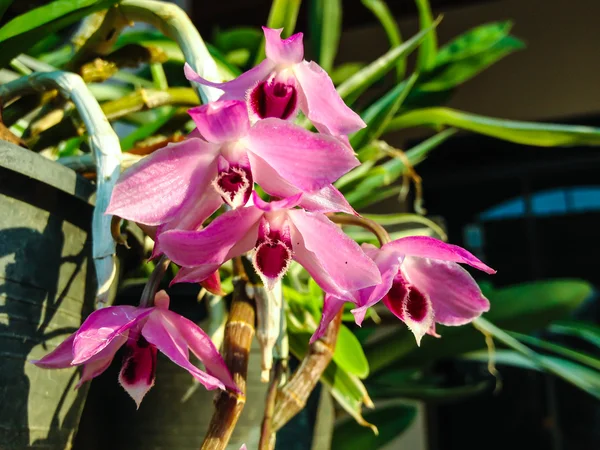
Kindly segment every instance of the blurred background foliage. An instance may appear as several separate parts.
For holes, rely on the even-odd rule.
[[[389,50],[368,62],[352,61],[336,65],[336,54],[342,33],[343,10],[341,0],[306,0],[309,26],[305,31],[309,54],[330,73],[342,98],[357,110],[368,126],[349,138],[363,164],[337,181],[336,185],[358,211],[384,225],[393,239],[418,233],[448,239],[444,218],[426,215],[419,165],[459,134],[472,133],[527,146],[552,147],[599,146],[600,128],[507,120],[448,108],[447,102],[461,85],[515,52],[525,51],[526,44],[513,34],[511,21],[490,22],[465,31],[446,44],[438,42],[436,31],[445,21],[433,14],[427,0],[415,0],[421,30],[411,37],[403,34],[384,0],[362,0],[365,14],[374,14],[389,40]],[[335,354],[321,381],[339,405],[332,449],[380,449],[409,427],[418,412],[405,398],[436,406],[498,395],[503,389],[503,372],[507,367],[552,374],[596,399],[600,399],[600,326],[575,315],[595,293],[592,284],[579,278],[542,280],[495,288],[493,278],[480,285],[491,301],[491,310],[471,326],[438,328],[441,339],[427,337],[418,349],[411,333],[384,309],[373,308],[362,328],[355,327],[349,310],[345,315]],[[166,144],[182,140],[193,127],[185,111],[200,100],[183,76],[184,55],[176,42],[153,28],[125,28],[121,34],[110,35],[128,7],[145,7],[135,0],[58,0],[46,2],[0,1],[1,83],[38,71],[67,70],[80,74],[120,136],[126,166]],[[25,97],[3,107],[3,121],[12,134],[29,148],[94,179],[94,165],[86,139],[86,132],[72,104],[49,92],[35,97]],[[322,293],[300,266],[294,264],[285,280],[284,292],[291,354],[302,359],[321,315]],[[223,80],[231,79],[264,59],[263,32],[256,27],[216,28],[207,45]],[[284,38],[294,33],[301,0],[274,0],[265,25],[283,29]],[[390,134],[418,127],[429,129],[427,137],[402,150],[385,141]],[[359,242],[373,242],[373,235],[348,226],[347,233]],[[127,276],[146,277],[154,266],[149,261]],[[221,272],[225,289],[231,289],[231,273]],[[378,407],[362,415],[362,406]],[[366,424],[378,427],[378,437]],[[309,126],[302,116],[298,123]]]

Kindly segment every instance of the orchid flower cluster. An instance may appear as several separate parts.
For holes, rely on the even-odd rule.
[[[361,247],[330,220],[328,214],[341,213],[359,216],[332,183],[359,164],[347,136],[366,126],[362,119],[343,102],[327,73],[315,63],[304,60],[302,32],[282,40],[281,30],[263,28],[266,40],[266,60],[230,82],[214,83],[202,78],[187,64],[184,71],[188,79],[224,91],[219,100],[188,110],[197,128],[182,142],[168,145],[127,170],[121,177],[113,193],[107,212],[154,229],[156,234],[153,256],[164,255],[182,267],[173,282],[194,282],[219,291],[219,267],[231,259],[248,253],[266,289],[273,289],[294,261],[303,266],[325,293],[322,320],[311,341],[318,339],[347,301],[353,303],[356,323],[361,325],[367,309],[381,300],[414,334],[418,343],[425,334],[437,336],[434,324],[461,325],[470,322],[490,307],[471,275],[457,263],[463,263],[488,273],[495,272],[466,250],[429,237],[408,237],[385,243],[379,248],[366,244]],[[189,372],[208,389],[237,389],[229,372],[210,338],[194,323],[168,310],[168,297],[163,290],[156,295],[153,307],[113,306],[93,312],[78,331],[36,364],[50,369],[83,364],[81,383],[105,371],[120,346],[127,347],[119,381],[138,404],[153,384],[157,349]],[[313,132],[292,123],[301,111],[318,131]],[[206,365],[204,372],[188,361],[189,349]],[[229,208],[204,225],[225,204]]]

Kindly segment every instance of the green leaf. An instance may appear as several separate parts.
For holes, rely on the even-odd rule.
[[[512,36],[505,36],[490,47],[484,52],[465,58],[443,64],[437,64],[432,71],[427,74],[423,77],[424,81],[419,84],[419,89],[423,91],[443,91],[451,89],[461,84],[477,75],[488,67],[505,57],[514,52],[525,48],[525,44],[518,39]]]
[[[423,72],[434,66],[437,49],[437,36],[434,29],[432,32],[427,34],[419,51],[417,64],[418,70]],[[421,30],[428,29],[433,25],[433,19],[431,9],[428,0],[415,0],[419,15],[419,22]]]
[[[387,126],[401,106],[417,80],[418,74],[415,73],[407,80],[399,84],[379,100],[369,107],[361,116],[367,125],[367,127],[355,133],[349,138],[352,146],[358,148],[375,139],[376,139],[384,133]]]
[[[121,140],[121,147],[122,151],[127,151],[134,147],[137,142],[146,138],[154,134],[172,118],[177,112],[177,107],[165,106],[158,109],[156,120],[146,123]]]
[[[379,20],[385,31],[392,48],[402,44],[402,39],[399,27],[387,5],[384,0],[362,0],[363,5],[367,7],[377,18]],[[397,71],[397,79],[401,80],[404,76],[406,68],[406,60],[402,58],[396,63]]]
[[[569,320],[563,320],[561,321],[557,321],[551,324],[549,328],[551,332],[579,338],[586,341],[599,348],[600,348],[600,327],[594,324],[586,322]]]
[[[586,281],[569,279],[548,280],[521,284],[487,292],[491,305],[490,311],[483,316],[501,327],[513,331],[527,332],[538,329],[559,318],[564,317],[582,304],[593,291],[592,285]],[[399,330],[395,335],[369,342],[364,349],[372,374],[390,365],[396,367],[421,367],[429,364],[437,359],[452,357],[462,353],[485,348],[485,342],[481,333],[472,327],[445,327],[438,324],[437,332],[442,336],[441,340],[425,336],[420,348],[417,347],[412,334],[405,329]]]
[[[341,32],[342,16],[342,9],[341,0],[311,0],[309,3],[309,25],[311,42],[313,45],[317,61],[323,69],[329,72],[332,69],[335,57],[338,49]]]
[[[288,38],[294,31],[300,6],[302,0],[273,0],[266,26],[269,28],[283,28],[282,38]],[[265,41],[263,37],[256,56],[255,65],[261,62],[265,57]]]
[[[347,193],[346,197],[349,202],[356,207],[355,203],[371,196],[374,191],[394,183],[399,177],[405,173],[406,169],[404,161],[399,158],[393,158],[383,164],[378,165],[374,167],[366,174],[364,178],[352,191]],[[430,152],[455,134],[456,130],[452,129],[448,129],[429,138],[404,153],[406,157],[411,165],[416,165],[424,160]]]
[[[569,383],[581,389],[600,400],[600,373],[582,365],[556,357],[537,355],[533,357],[531,355],[523,354],[513,350],[497,350],[494,355],[495,363],[551,373],[563,379]],[[480,351],[466,354],[462,357],[463,359],[487,362],[489,357],[487,352]]]
[[[497,340],[529,359],[535,366],[540,368],[561,378],[573,385],[587,392],[600,400],[600,372],[594,371],[578,364],[558,358],[543,356],[538,354],[521,343],[506,332],[490,322],[480,317],[474,321],[477,327],[492,335]]]
[[[348,63],[344,63],[332,69],[329,74],[332,81],[336,86],[340,84],[349,78],[357,73],[366,66],[364,63],[354,62],[350,62]]]
[[[357,376],[364,380],[369,374],[369,368],[367,360],[360,343],[356,337],[349,328],[342,324],[340,330],[337,341],[334,354],[333,359],[339,367],[351,374]]]
[[[416,417],[417,413],[416,407],[404,404],[396,404],[378,408],[376,410],[365,414],[365,418],[377,426],[380,434],[377,435],[351,421],[345,421],[335,426],[332,441],[332,450],[375,450],[383,447],[405,431],[412,423]]]
[[[96,11],[108,8],[121,0],[55,0],[49,3],[31,10],[14,18],[0,29],[0,40],[3,50],[0,56],[0,66],[5,66],[12,58],[25,51],[49,34],[66,27],[88,15]]]
[[[2,18],[6,11],[14,1],[15,0],[0,0],[0,19]]]
[[[509,335],[528,345],[537,347],[543,350],[554,353],[560,356],[574,361],[581,364],[589,366],[596,370],[600,371],[600,359],[580,351],[572,349],[563,345],[543,340],[536,337],[514,332],[509,332]]]
[[[405,57],[418,47],[437,25],[439,21],[435,21],[431,27],[422,30],[403,43],[390,50],[340,85],[337,89],[341,97],[345,99],[347,103],[351,103],[370,86],[386,74],[400,59]]]
[[[512,21],[501,21],[484,24],[473,28],[462,34],[439,49],[435,61],[436,65],[443,65],[472,57],[485,52],[508,35],[512,27]]]
[[[556,146],[600,145],[600,128],[584,126],[574,126],[544,123],[526,122],[492,118],[464,112],[444,107],[435,107],[411,111],[395,118],[388,124],[387,132],[406,128],[426,125],[435,127],[450,126],[512,142],[527,145],[551,147]]]
[[[254,53],[257,50],[263,37],[263,33],[260,29],[249,27],[238,27],[231,29],[217,32],[214,38],[213,43],[221,52],[226,53],[234,50],[243,49],[247,49]]]

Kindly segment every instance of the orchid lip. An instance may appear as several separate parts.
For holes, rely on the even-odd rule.
[[[269,79],[271,80],[259,82],[248,94],[248,104],[250,109],[259,119],[272,118],[277,118],[285,120],[290,119],[297,110],[298,102],[298,93],[295,85],[275,79]]]
[[[213,186],[227,204],[234,209],[245,205],[248,201],[252,192],[253,182],[252,173],[247,169],[242,167],[230,166],[227,170],[221,171],[213,181]]]

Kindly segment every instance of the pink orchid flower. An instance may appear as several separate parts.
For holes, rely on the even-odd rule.
[[[107,307],[94,312],[87,318],[78,331],[71,335],[53,351],[39,360],[31,362],[40,367],[54,369],[83,365],[82,377],[76,387],[104,372],[110,365],[118,349],[125,344],[126,352],[118,381],[139,406],[144,396],[154,384],[157,350],[159,350],[175,363],[185,369],[209,390],[216,388],[238,390],[221,356],[208,336],[193,322],[169,310],[169,297],[165,291],[159,291],[155,297],[155,307],[141,308],[127,305]],[[189,361],[189,350],[205,365],[206,372],[199,369]]]
[[[293,208],[299,204],[302,193],[279,201],[265,202],[254,191],[251,205],[224,213],[205,228],[199,231],[170,230],[161,236],[162,250],[173,261],[188,268],[177,281],[200,281],[220,267],[227,260],[253,250],[252,264],[268,289],[284,275],[293,259],[301,264],[324,290],[344,299],[351,292],[381,282],[381,277],[374,262],[361,251],[360,247],[323,214]]]
[[[354,212],[341,193],[330,184],[359,163],[352,150],[338,139],[308,131],[300,127],[278,119],[267,119],[250,126],[247,110],[242,101],[219,101],[191,109],[190,114],[199,128],[183,142],[171,144],[147,157],[123,173],[114,189],[107,213],[150,226],[164,225],[159,232],[174,228],[197,229],[224,201],[234,208],[243,206],[248,200],[255,181],[269,194],[284,197],[306,191],[302,206],[310,210]]]
[[[457,263],[464,263],[492,275],[496,272],[463,248],[440,241],[430,237],[414,236],[399,239],[383,245],[381,249],[368,244],[363,244],[363,250],[375,262],[381,273],[382,283],[377,286],[368,287],[355,292],[353,301],[357,306],[352,312],[358,325],[362,323],[367,309],[381,300],[396,317],[403,321],[414,334],[418,344],[426,332],[435,336],[435,323],[451,326],[463,325],[472,321],[483,313],[489,310],[489,301],[483,295],[478,285],[469,273]],[[312,338],[311,342],[323,335],[327,325],[343,306],[345,300],[329,295],[325,299],[321,323]]]
[[[366,126],[363,120],[345,104],[337,92],[330,77],[317,63],[304,61],[303,34],[299,32],[284,40],[280,36],[283,29],[270,29],[263,26],[266,42],[266,59],[257,66],[231,81],[224,83],[216,83],[203,79],[186,63],[185,68],[186,77],[190,80],[225,91],[221,99],[247,99],[249,109],[253,119],[262,119],[272,117],[283,119],[293,119],[298,108],[307,116],[319,131],[335,136],[348,135]]]

